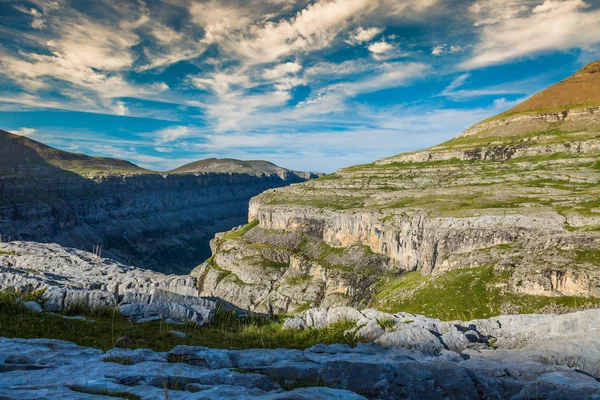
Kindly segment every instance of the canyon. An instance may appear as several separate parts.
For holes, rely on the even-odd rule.
[[[122,160],[99,158],[64,152],[23,137],[0,131],[0,234],[3,241],[22,240],[57,243],[67,246],[86,250],[101,249],[103,255],[138,266],[164,272],[186,273],[210,255],[208,243],[215,233],[240,225],[247,219],[249,199],[267,189],[296,183],[320,176],[319,174],[291,171],[266,162],[247,162],[236,160],[205,160],[201,172],[183,165],[176,172],[160,173],[146,170]],[[245,169],[240,169],[241,165],[250,165]]]

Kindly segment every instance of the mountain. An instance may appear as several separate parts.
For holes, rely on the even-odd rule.
[[[137,174],[150,172],[127,161],[102,157],[93,157],[81,154],[66,152],[43,144],[31,139],[0,130],[0,176],[35,176],[59,174],[65,171],[83,175],[106,174]]]
[[[597,110],[600,105],[600,60],[587,65],[575,74],[560,82],[538,93],[511,109],[499,115],[481,122],[466,130],[460,137],[496,137],[521,136],[526,134],[551,130],[558,130],[566,132],[596,131],[600,129],[600,122],[597,115]]]
[[[162,173],[146,170],[126,161],[65,152],[27,138],[0,131],[0,240],[26,240],[58,243],[62,245],[87,250],[101,245],[103,255],[131,264],[164,272],[186,273],[210,255],[209,241],[215,233],[242,224],[247,218],[249,199],[265,190],[300,182],[320,174],[292,172],[265,162],[277,171],[259,173],[224,167],[217,171],[197,171],[193,173]]]
[[[181,174],[188,173],[214,172],[223,173],[240,173],[258,175],[269,175],[274,174],[280,176],[283,180],[291,176],[298,176],[302,180],[316,178],[323,175],[318,173],[292,171],[278,166],[270,162],[261,160],[252,160],[246,161],[227,158],[222,159],[210,158],[190,163],[170,171],[168,173],[177,173]]]
[[[497,314],[548,311],[600,305],[600,109],[593,105],[600,87],[597,61],[564,81],[544,91],[509,112],[474,125],[455,139],[429,149],[397,155],[366,164],[342,169],[333,174],[297,185],[267,191],[250,200],[249,225],[217,236],[211,243],[213,256],[191,273],[201,281],[201,295],[221,295],[227,300],[246,309],[294,312],[317,306],[350,306],[373,307],[392,312],[405,311],[449,319],[482,318]]]
[[[540,92],[518,105],[502,114],[503,117],[525,113],[560,112],[589,107],[600,106],[600,60],[587,65],[575,74],[560,82]]]

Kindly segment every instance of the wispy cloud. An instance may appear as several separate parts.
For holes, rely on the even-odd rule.
[[[34,135],[37,131],[37,129],[31,128],[23,127],[15,130],[11,130],[11,133],[22,136],[29,136]]]
[[[600,42],[600,10],[588,10],[591,4],[583,0],[547,0],[543,2],[522,2],[514,0],[509,2],[493,1],[489,3],[477,2],[471,8],[475,21],[475,25],[481,25],[480,40],[475,46],[473,56],[461,64],[462,68],[469,69],[504,63],[541,52],[556,50],[565,50],[573,48],[587,48]]]

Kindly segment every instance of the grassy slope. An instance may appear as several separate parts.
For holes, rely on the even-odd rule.
[[[407,312],[439,318],[443,320],[466,320],[486,318],[501,314],[502,306],[512,305],[512,309],[521,313],[533,313],[551,309],[574,309],[592,307],[600,307],[600,298],[563,297],[554,297],[522,295],[505,292],[503,289],[510,277],[510,270],[496,273],[491,265],[476,268],[452,271],[438,277],[423,277],[419,271],[407,273],[397,276],[384,277],[381,281],[378,293],[373,300],[371,306],[390,312]]]
[[[157,351],[168,351],[180,344],[230,349],[263,348],[293,348],[304,349],[320,343],[343,343],[354,344],[352,339],[343,335],[344,331],[352,326],[347,323],[340,323],[321,330],[313,329],[301,331],[283,329],[280,320],[260,317],[239,316],[232,312],[219,310],[212,324],[200,327],[190,324],[182,326],[170,325],[157,322],[138,324],[120,316],[117,310],[110,309],[98,310],[72,309],[65,313],[69,315],[83,315],[96,322],[90,322],[65,319],[57,315],[33,313],[25,310],[21,303],[16,301],[20,296],[13,292],[0,292],[0,337],[41,338],[52,338],[70,341],[80,345],[93,347],[105,350],[113,349],[116,339],[128,335],[132,341],[131,348],[150,348]],[[170,330],[185,332],[189,338],[182,339],[169,334]],[[26,294],[25,300],[40,297]]]

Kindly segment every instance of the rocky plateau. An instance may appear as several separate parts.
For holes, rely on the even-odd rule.
[[[266,191],[250,200],[249,222],[245,229],[217,235],[212,244],[213,256],[191,273],[198,278],[202,296],[219,293],[236,305],[258,311],[295,312],[318,306],[372,306],[392,311],[410,310],[421,313],[443,309],[448,300],[440,291],[434,295],[436,282],[463,279],[455,294],[466,291],[475,284],[480,284],[483,307],[468,316],[485,317],[506,312],[534,312],[558,301],[598,307],[600,295],[600,108],[589,100],[600,86],[600,63],[596,61],[564,81],[532,97],[514,109],[469,128],[459,137],[429,149],[390,157],[368,164],[341,169],[333,174],[298,185]],[[559,90],[566,105],[554,104]]]

